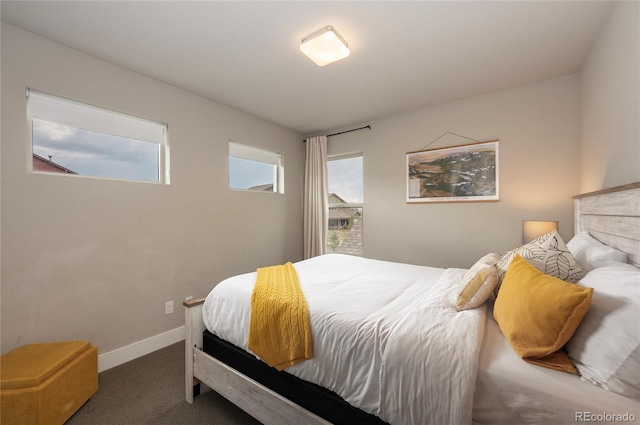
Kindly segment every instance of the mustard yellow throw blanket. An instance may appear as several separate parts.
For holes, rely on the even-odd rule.
[[[274,266],[257,269],[257,277],[251,300],[251,312],[248,341],[248,348],[269,365],[279,370],[285,369],[312,357],[312,345],[309,314],[308,306],[299,284],[297,273],[293,265],[289,262],[283,265]]]

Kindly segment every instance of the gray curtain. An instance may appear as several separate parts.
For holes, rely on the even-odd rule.
[[[305,183],[304,202],[304,259],[321,255],[326,253],[327,230],[328,224],[328,188],[327,165],[327,136],[318,136],[306,140],[306,147]]]

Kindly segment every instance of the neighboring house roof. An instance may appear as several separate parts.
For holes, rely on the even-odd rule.
[[[355,255],[362,255],[363,252],[362,247],[363,219],[359,217],[354,223],[352,227],[347,234],[338,247],[334,252],[339,253]]]
[[[353,217],[359,217],[360,213],[358,208],[348,207],[339,207],[339,206],[347,203],[338,195],[334,193],[330,193],[328,196],[329,212],[329,219],[349,219]]]
[[[328,198],[328,203],[329,205],[344,204],[347,202],[341,198],[341,197],[334,193],[329,193]]]
[[[58,173],[79,174],[75,172],[48,159],[46,159],[34,153],[33,154],[33,171],[53,172]]]
[[[266,191],[273,192],[273,183],[268,183],[270,184],[266,184],[254,186],[249,188],[248,190],[262,191]]]
[[[357,208],[329,208],[329,219],[349,219],[353,217],[359,217],[360,213]]]
[[[354,214],[349,211],[349,209],[345,208],[340,208],[338,209],[330,209],[329,212],[329,219],[350,219]]]

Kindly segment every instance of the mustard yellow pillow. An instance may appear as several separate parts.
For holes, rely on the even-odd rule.
[[[517,354],[527,362],[550,368],[575,374],[577,371],[562,348],[574,333],[590,306],[593,290],[569,283],[543,273],[516,254],[507,271],[494,305],[494,316],[501,330]]]

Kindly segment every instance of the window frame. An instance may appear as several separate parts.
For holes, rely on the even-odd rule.
[[[327,156],[327,162],[347,159],[359,157],[362,158],[362,202],[346,202],[335,208],[356,208],[360,209],[361,219],[362,221],[364,218],[364,194],[365,190],[364,177],[364,152],[353,152],[351,153],[336,154]],[[359,254],[350,254],[352,255],[364,256],[364,226],[363,224],[361,236],[362,250]],[[328,238],[331,231],[329,229],[329,217],[327,217],[327,253],[329,242]],[[328,211],[332,208],[328,204],[328,197],[327,199],[327,209]],[[332,192],[328,191],[327,198]],[[327,179],[328,177],[328,169],[327,171]]]
[[[79,178],[168,185],[170,184],[170,152],[169,147],[168,124],[85,102],[76,100],[26,87],[27,162],[27,172],[35,174],[65,176]],[[33,123],[34,119],[53,123],[66,127],[97,133],[107,134],[116,137],[123,137],[143,143],[152,143],[158,145],[158,180],[156,181],[108,176],[96,176],[68,173],[60,173],[38,170],[34,170],[33,163],[34,147],[33,142]],[[34,97],[37,98],[36,102],[59,104],[63,108],[83,110],[89,115],[100,115],[105,121],[98,123],[87,118],[88,125],[77,124],[83,119],[56,119],[56,115],[61,111],[57,111],[48,116],[44,113],[36,110],[42,106],[33,107]],[[125,123],[132,123],[132,126],[147,127],[148,131],[141,131],[105,130],[108,126],[107,121]],[[139,133],[142,137],[136,137]]]
[[[227,185],[229,190],[268,193],[284,194],[284,157],[282,153],[265,148],[251,145],[233,140],[228,140],[227,177]],[[244,188],[231,187],[231,183],[230,179],[231,169],[229,159],[234,158],[246,160],[274,166],[272,184],[273,182],[273,190],[269,191]]]

